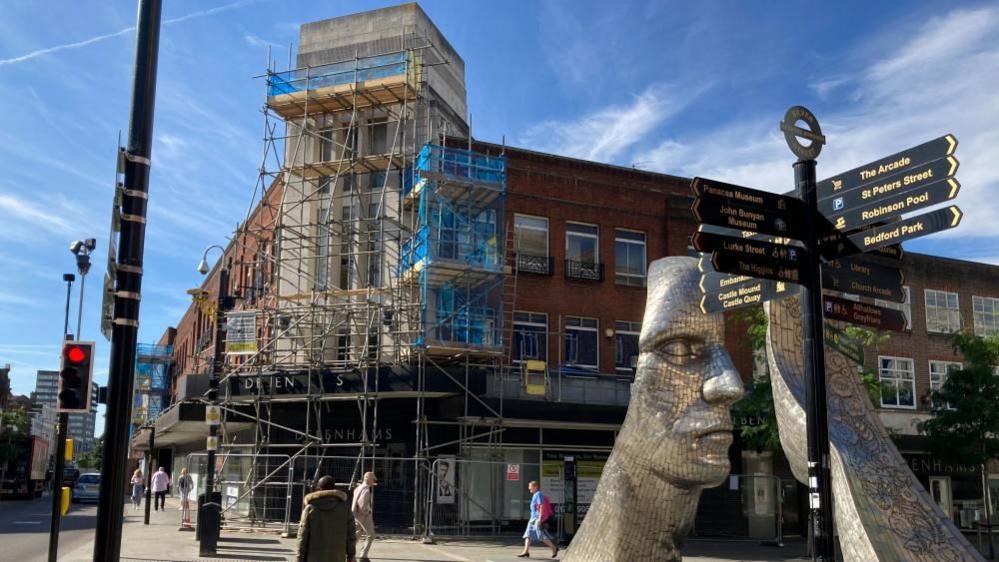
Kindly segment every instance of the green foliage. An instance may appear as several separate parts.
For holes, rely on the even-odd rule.
[[[92,468],[98,470],[102,469],[104,436],[97,438],[94,448],[87,452],[80,455],[77,459],[77,464],[81,467]]]
[[[744,398],[734,405],[732,411],[733,416],[736,420],[757,418],[761,422],[757,425],[741,425],[740,430],[740,436],[745,447],[759,452],[766,451],[776,451],[780,449],[779,435],[775,413],[770,378],[765,375],[754,381]]]
[[[993,336],[983,338],[970,333],[958,333],[951,337],[954,348],[965,357],[965,365],[963,369],[951,371],[941,388],[931,393],[933,418],[918,424],[920,432],[930,437],[930,448],[936,455],[966,464],[983,465],[990,459],[999,457],[999,402],[999,380],[994,371],[994,366],[999,364],[999,337]]]
[[[733,418],[737,420],[757,419],[761,422],[757,425],[743,425],[739,428],[740,436],[745,447],[759,452],[780,450],[779,436],[773,401],[771,383],[768,375],[765,371],[761,376],[756,378],[743,399],[734,405],[732,409]],[[745,326],[747,337],[744,342],[755,355],[765,352],[768,319],[762,306],[747,308],[735,315],[735,320]]]
[[[753,351],[758,352],[765,349],[767,326],[768,328],[768,319],[762,306],[755,306],[740,311],[733,315],[734,320],[742,325],[746,327],[747,338],[743,340],[743,344]]]
[[[0,412],[0,465],[6,466],[8,462],[16,458],[21,449],[20,442],[29,434],[30,420],[27,413],[23,408]]]

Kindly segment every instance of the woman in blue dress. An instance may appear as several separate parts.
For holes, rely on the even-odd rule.
[[[544,496],[541,492],[537,481],[531,481],[528,486],[532,496],[530,503],[531,516],[524,534],[524,550],[518,557],[525,558],[530,556],[529,549],[532,542],[540,541],[552,549],[552,559],[557,556],[558,550],[546,528],[546,521],[551,515],[550,502],[546,502]]]

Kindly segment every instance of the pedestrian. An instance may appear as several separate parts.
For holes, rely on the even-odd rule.
[[[180,499],[182,515],[181,522],[182,527],[190,527],[190,494],[194,488],[194,483],[192,478],[188,473],[187,467],[185,467],[181,469],[181,475],[178,481],[178,489],[180,493]]]
[[[530,557],[529,548],[532,542],[540,541],[552,549],[552,559],[558,555],[558,549],[547,529],[547,521],[552,513],[551,503],[545,495],[541,492],[537,481],[532,481],[527,485],[532,496],[530,502],[530,519],[524,534],[524,548],[522,553],[516,556],[523,558]]]
[[[165,498],[170,484],[170,480],[169,476],[161,465],[151,479],[151,491],[155,494],[154,505],[155,510],[165,509]]]
[[[328,475],[320,478],[317,483],[317,490],[305,496],[297,537],[297,562],[354,562],[356,544],[355,525],[347,504],[347,494],[343,491],[334,489],[334,479]]]
[[[144,488],[142,473],[141,469],[136,469],[134,472],[130,482],[132,486],[132,493],[131,497],[133,505],[133,510],[138,510],[141,504]]]
[[[373,518],[373,487],[377,484],[377,480],[373,472],[366,472],[363,476],[363,482],[355,488],[352,503],[352,512],[360,532],[365,534],[365,542],[359,558],[360,562],[369,562],[368,553],[375,537],[375,530]]]

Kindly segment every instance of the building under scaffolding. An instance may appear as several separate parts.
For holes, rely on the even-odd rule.
[[[349,485],[367,470],[377,470],[382,480],[380,527],[419,531],[425,517],[431,454],[441,449],[458,450],[465,441],[499,445],[501,433],[493,427],[476,434],[472,413],[498,418],[502,411],[469,391],[486,385],[485,372],[501,376],[510,360],[503,342],[509,338],[516,275],[503,275],[511,243],[503,224],[506,171],[503,153],[486,154],[448,145],[446,139],[467,137],[463,62],[418,6],[413,4],[303,25],[297,69],[266,72],[265,141],[260,177],[250,209],[268,206],[271,220],[245,221],[233,240],[256,240],[253,251],[224,265],[232,271],[265,270],[273,274],[251,284],[260,295],[229,316],[251,317],[256,341],[227,356],[221,386],[223,413],[221,485],[229,525],[295,521],[305,484],[326,473]],[[273,185],[280,186],[280,199],[266,197]]]

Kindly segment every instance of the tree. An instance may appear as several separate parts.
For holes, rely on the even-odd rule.
[[[26,411],[21,408],[0,412],[0,481],[5,479],[8,464],[17,457],[20,451],[20,441],[29,434],[30,421]]]
[[[753,382],[743,399],[733,405],[732,412],[734,418],[746,420],[752,419],[758,422],[754,424],[742,424],[739,429],[741,439],[745,448],[759,452],[780,450],[779,434],[774,409],[771,384],[768,368],[763,368],[756,375]],[[733,319],[745,327],[747,337],[742,343],[753,352],[754,358],[759,359],[765,354],[766,336],[768,324],[768,319],[763,307],[752,307],[735,315]]]
[[[104,436],[100,436],[95,442],[95,446],[89,451],[80,455],[77,462],[80,467],[92,468],[98,471],[102,468]]]
[[[935,454],[962,464],[977,465],[981,471],[986,520],[990,522],[987,482],[987,462],[999,456],[999,379],[994,370],[999,361],[999,336],[980,337],[966,331],[952,335],[952,345],[965,359],[964,368],[950,371],[943,385],[937,390],[931,393],[933,418],[917,425],[920,432],[929,437],[929,449]],[[988,533],[990,557],[995,555],[990,533]]]

